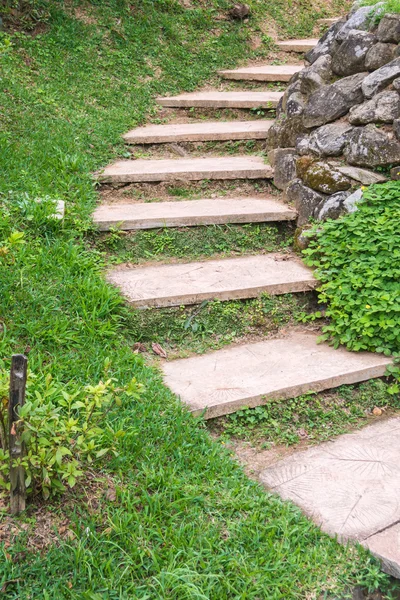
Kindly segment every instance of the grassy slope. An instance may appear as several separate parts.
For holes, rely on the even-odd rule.
[[[14,230],[24,230],[27,242],[0,270],[2,337],[0,341],[1,357],[31,346],[30,368],[50,372],[61,381],[73,378],[85,384],[99,378],[105,357],[112,356],[114,376],[126,381],[134,374],[147,386],[144,400],[121,410],[121,424],[126,430],[120,457],[106,467],[121,483],[116,502],[104,502],[94,514],[78,503],[75,508],[75,541],[51,547],[43,556],[28,552],[23,536],[8,549],[0,563],[0,581],[16,580],[3,595],[6,599],[44,598],[48,599],[209,598],[312,598],[317,590],[361,580],[372,586],[381,576],[363,551],[343,547],[320,533],[295,508],[271,496],[254,483],[249,482],[223,449],[182,409],[176,399],[162,386],[159,375],[130,350],[139,333],[131,326],[127,334],[123,325],[132,318],[116,292],[104,284],[100,274],[104,257],[85,242],[89,216],[97,196],[89,173],[123,152],[119,134],[151,114],[154,94],[193,89],[221,66],[228,67],[247,54],[248,27],[215,20],[217,2],[207,3],[207,10],[196,3],[191,11],[179,10],[174,2],[162,0],[126,5],[100,2],[88,11],[94,13],[89,23],[54,9],[50,29],[39,36],[14,35],[9,49],[1,38],[1,191],[0,240]],[[310,32],[316,8],[297,8],[298,18],[285,22],[290,3],[282,0],[273,4],[252,1],[255,12],[254,28],[271,14],[281,26],[283,34],[300,36]],[[23,193],[31,198],[49,195],[67,201],[67,217],[63,226],[51,225],[48,221],[28,220],[22,205]]]

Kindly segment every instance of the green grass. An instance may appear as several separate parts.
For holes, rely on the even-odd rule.
[[[329,13],[300,4],[292,8],[297,18],[285,19],[292,3],[281,0],[273,4],[252,0],[253,16],[248,25],[214,19],[228,7],[228,2],[193,3],[190,11],[170,0],[128,2],[68,3],[69,8],[83,6],[79,19],[65,13],[62,3],[51,4],[48,26],[40,33],[1,33],[0,156],[2,178],[0,182],[0,348],[2,357],[29,350],[29,363],[34,372],[51,373],[58,382],[92,383],[100,378],[106,356],[111,358],[111,374],[123,383],[135,376],[147,387],[143,399],[121,408],[118,419],[125,434],[120,443],[120,456],[105,464],[103,472],[117,483],[117,500],[100,499],[98,509],[88,509],[83,489],[75,500],[48,508],[71,519],[75,539],[58,541],[39,554],[30,548],[27,537],[35,532],[35,503],[21,522],[31,527],[19,535],[10,533],[1,541],[0,587],[9,582],[1,596],[8,600],[43,600],[214,599],[293,599],[317,596],[320,591],[356,584],[387,589],[388,581],[364,549],[342,546],[322,533],[293,506],[280,500],[246,478],[225,450],[211,438],[202,422],[192,418],[162,384],[160,374],[131,350],[140,335],[149,338],[160,323],[142,322],[123,302],[118,292],[106,284],[101,274],[113,248],[95,248],[89,217],[98,196],[90,173],[125,152],[119,134],[155,115],[153,96],[195,89],[220,67],[232,67],[240,60],[268,52],[269,40],[256,53],[247,50],[251,35],[259,34],[266,20],[274,17],[282,35],[309,35],[314,19]],[[63,223],[54,222],[34,199],[47,197],[66,201],[66,217]],[[257,241],[252,229],[233,228],[242,251],[251,251]],[[239,310],[235,303],[226,305],[225,326],[212,325],[219,333],[228,331]],[[227,252],[232,233],[209,242],[211,251]],[[168,251],[157,252],[154,237],[141,242],[153,257],[169,258]],[[10,244],[12,231],[24,232],[23,244]],[[184,242],[174,241],[174,252],[188,252]],[[285,299],[270,306],[286,315]],[[174,345],[179,343],[181,332],[171,334]],[[218,307],[207,313],[212,321],[218,313]],[[281,243],[271,229],[272,244]],[[332,6],[332,15],[339,8],[339,1]],[[146,258],[141,250],[136,260]]]
[[[248,441],[262,449],[278,445],[292,446],[306,440],[308,445],[322,442],[353,429],[364,426],[373,418],[373,408],[379,408],[384,416],[400,410],[400,398],[389,393],[387,384],[380,380],[372,380],[357,386],[345,386],[329,392],[314,394],[308,394],[290,400],[274,401],[254,409],[245,409],[231,415],[212,422],[211,429],[218,432],[223,440],[230,438]]]

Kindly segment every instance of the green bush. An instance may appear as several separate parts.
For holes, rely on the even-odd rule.
[[[358,210],[335,221],[329,220],[313,231],[318,233],[304,253],[308,265],[316,268],[316,277],[321,281],[319,300],[328,305],[326,315],[330,322],[323,327],[324,339],[332,341],[336,347],[342,343],[352,350],[368,350],[388,354],[400,352],[400,182],[393,182],[372,186],[364,192],[363,200],[358,206]]]
[[[65,486],[74,487],[77,481],[85,476],[85,469],[108,453],[117,454],[117,442],[125,433],[113,427],[113,411],[119,406],[131,399],[138,399],[142,392],[143,386],[134,379],[125,387],[118,387],[114,379],[109,378],[94,385],[79,386],[71,382],[67,385],[54,381],[50,375],[35,375],[31,373],[28,378],[26,402],[20,409],[16,429],[26,446],[25,458],[15,460],[14,466],[22,465],[25,469],[28,492],[41,493],[45,498],[65,490]],[[0,488],[9,489],[8,412],[8,402],[9,374],[3,363],[0,367]],[[108,361],[104,368],[106,377],[109,366]]]

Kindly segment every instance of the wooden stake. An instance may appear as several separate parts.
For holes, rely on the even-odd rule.
[[[25,403],[25,395],[27,375],[27,357],[21,354],[12,356],[10,379],[9,410],[9,441],[10,463],[10,506],[12,514],[18,514],[25,509],[26,494],[25,483],[25,472],[22,466],[12,466],[15,459],[23,458],[25,451],[24,444],[20,442],[18,433],[15,424],[19,419],[18,410]]]

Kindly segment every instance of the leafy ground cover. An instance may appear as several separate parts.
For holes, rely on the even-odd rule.
[[[3,371],[8,369],[12,352],[27,351],[31,370],[61,388],[69,383],[76,389],[98,382],[104,376],[104,363],[121,387],[128,385],[133,376],[145,387],[139,398],[132,398],[112,413],[115,430],[125,432],[118,442],[117,455],[104,458],[98,476],[113,484],[116,494],[100,494],[95,508],[88,504],[89,482],[45,509],[48,522],[55,516],[67,524],[69,534],[66,538],[58,528],[59,542],[44,543],[39,550],[30,544],[37,524],[37,500],[11,531],[4,513],[0,523],[0,588],[5,599],[99,599],[123,600],[133,598],[203,599],[310,598],[327,589],[342,588],[357,582],[369,588],[387,589],[388,581],[364,549],[341,546],[317,530],[296,508],[270,495],[248,479],[219,444],[212,440],[202,423],[191,418],[161,382],[160,374],[131,350],[146,323],[132,323],[132,314],[116,291],[105,283],[101,274],[108,258],[105,250],[94,246],[90,215],[96,200],[96,189],[90,173],[125,151],[120,141],[120,133],[154,115],[154,95],[194,89],[220,67],[232,67],[240,58],[265,55],[271,42],[262,27],[273,18],[283,35],[299,37],[310,33],[314,19],[331,14],[325,9],[281,0],[272,4],[252,0],[253,16],[248,25],[217,19],[229,6],[223,1],[189,3],[189,9],[171,0],[139,2],[60,3],[28,2],[37,12],[30,17],[31,33],[9,29],[0,34],[1,86],[0,111],[1,177],[0,184],[0,345]],[[47,208],[57,199],[66,201],[66,217],[63,223],[50,218]],[[248,49],[254,35],[262,37],[262,47]],[[16,12],[9,14],[5,25],[11,26]],[[340,8],[341,2],[332,3],[332,14]],[[288,10],[297,15],[287,21]]]

